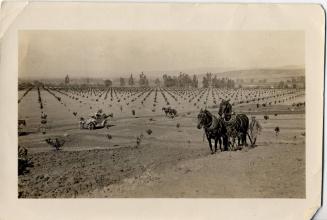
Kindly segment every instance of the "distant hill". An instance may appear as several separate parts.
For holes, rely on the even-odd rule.
[[[228,71],[220,73],[216,73],[217,77],[228,77],[234,79],[236,78],[241,79],[249,79],[253,78],[258,80],[259,79],[266,79],[271,82],[271,79],[275,79],[274,81],[278,79],[282,79],[296,77],[305,76],[305,69],[250,69],[248,70],[244,70]]]
[[[276,68],[264,68],[242,69],[234,69],[204,68],[188,69],[180,70],[158,71],[144,71],[148,78],[152,79],[157,78],[162,78],[163,74],[172,75],[177,75],[181,72],[186,73],[190,75],[196,74],[200,78],[202,78],[204,74],[208,72],[212,73],[218,77],[241,78],[239,79],[256,78],[284,78],[304,76],[305,74],[305,69],[300,66],[293,66],[284,66]],[[139,73],[133,73],[133,77],[138,77]]]

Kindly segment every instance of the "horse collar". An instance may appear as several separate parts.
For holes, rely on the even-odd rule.
[[[214,120],[210,120],[212,121],[207,125],[205,125],[206,130],[207,129],[211,129],[211,127],[213,123],[211,122]]]
[[[212,115],[212,119],[210,125],[206,127],[208,130],[212,130],[216,128],[218,123],[217,119],[213,116]]]

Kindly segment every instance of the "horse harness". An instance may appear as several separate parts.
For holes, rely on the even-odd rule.
[[[227,122],[224,118],[223,122],[225,125],[227,130],[227,134],[229,137],[233,137],[237,136],[236,125],[236,117],[235,115],[231,115],[231,117]]]
[[[217,118],[214,116],[212,116],[212,119],[210,124],[208,128],[206,124],[204,127],[205,127],[205,132],[206,130],[207,135],[211,136],[214,135],[217,130],[218,126],[219,123]]]
[[[228,120],[227,121],[224,117],[223,120],[223,121],[226,127],[233,126],[235,125],[236,119],[236,115],[232,114],[231,113],[231,118]]]

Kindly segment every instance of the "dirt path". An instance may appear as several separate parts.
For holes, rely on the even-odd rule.
[[[301,190],[305,187],[305,176],[301,175],[305,169],[305,160],[303,152],[304,144],[285,144],[283,145],[272,145],[268,147],[258,147],[253,149],[234,152],[225,152],[192,159],[185,160],[173,165],[158,165],[143,172],[141,176],[133,177],[125,179],[122,183],[110,185],[101,190],[96,190],[88,194],[80,195],[83,197],[207,197],[230,198],[256,198],[260,197],[267,198],[279,197],[290,198],[305,198],[305,191]]]

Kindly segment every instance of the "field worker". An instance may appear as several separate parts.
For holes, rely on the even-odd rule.
[[[252,141],[252,145],[254,146],[256,142],[257,138],[257,137],[261,132],[262,128],[259,122],[260,121],[257,121],[255,116],[252,116],[251,118],[250,127],[249,125],[250,134]]]
[[[102,109],[98,110],[95,114],[95,117],[98,118],[100,118],[102,113]]]

